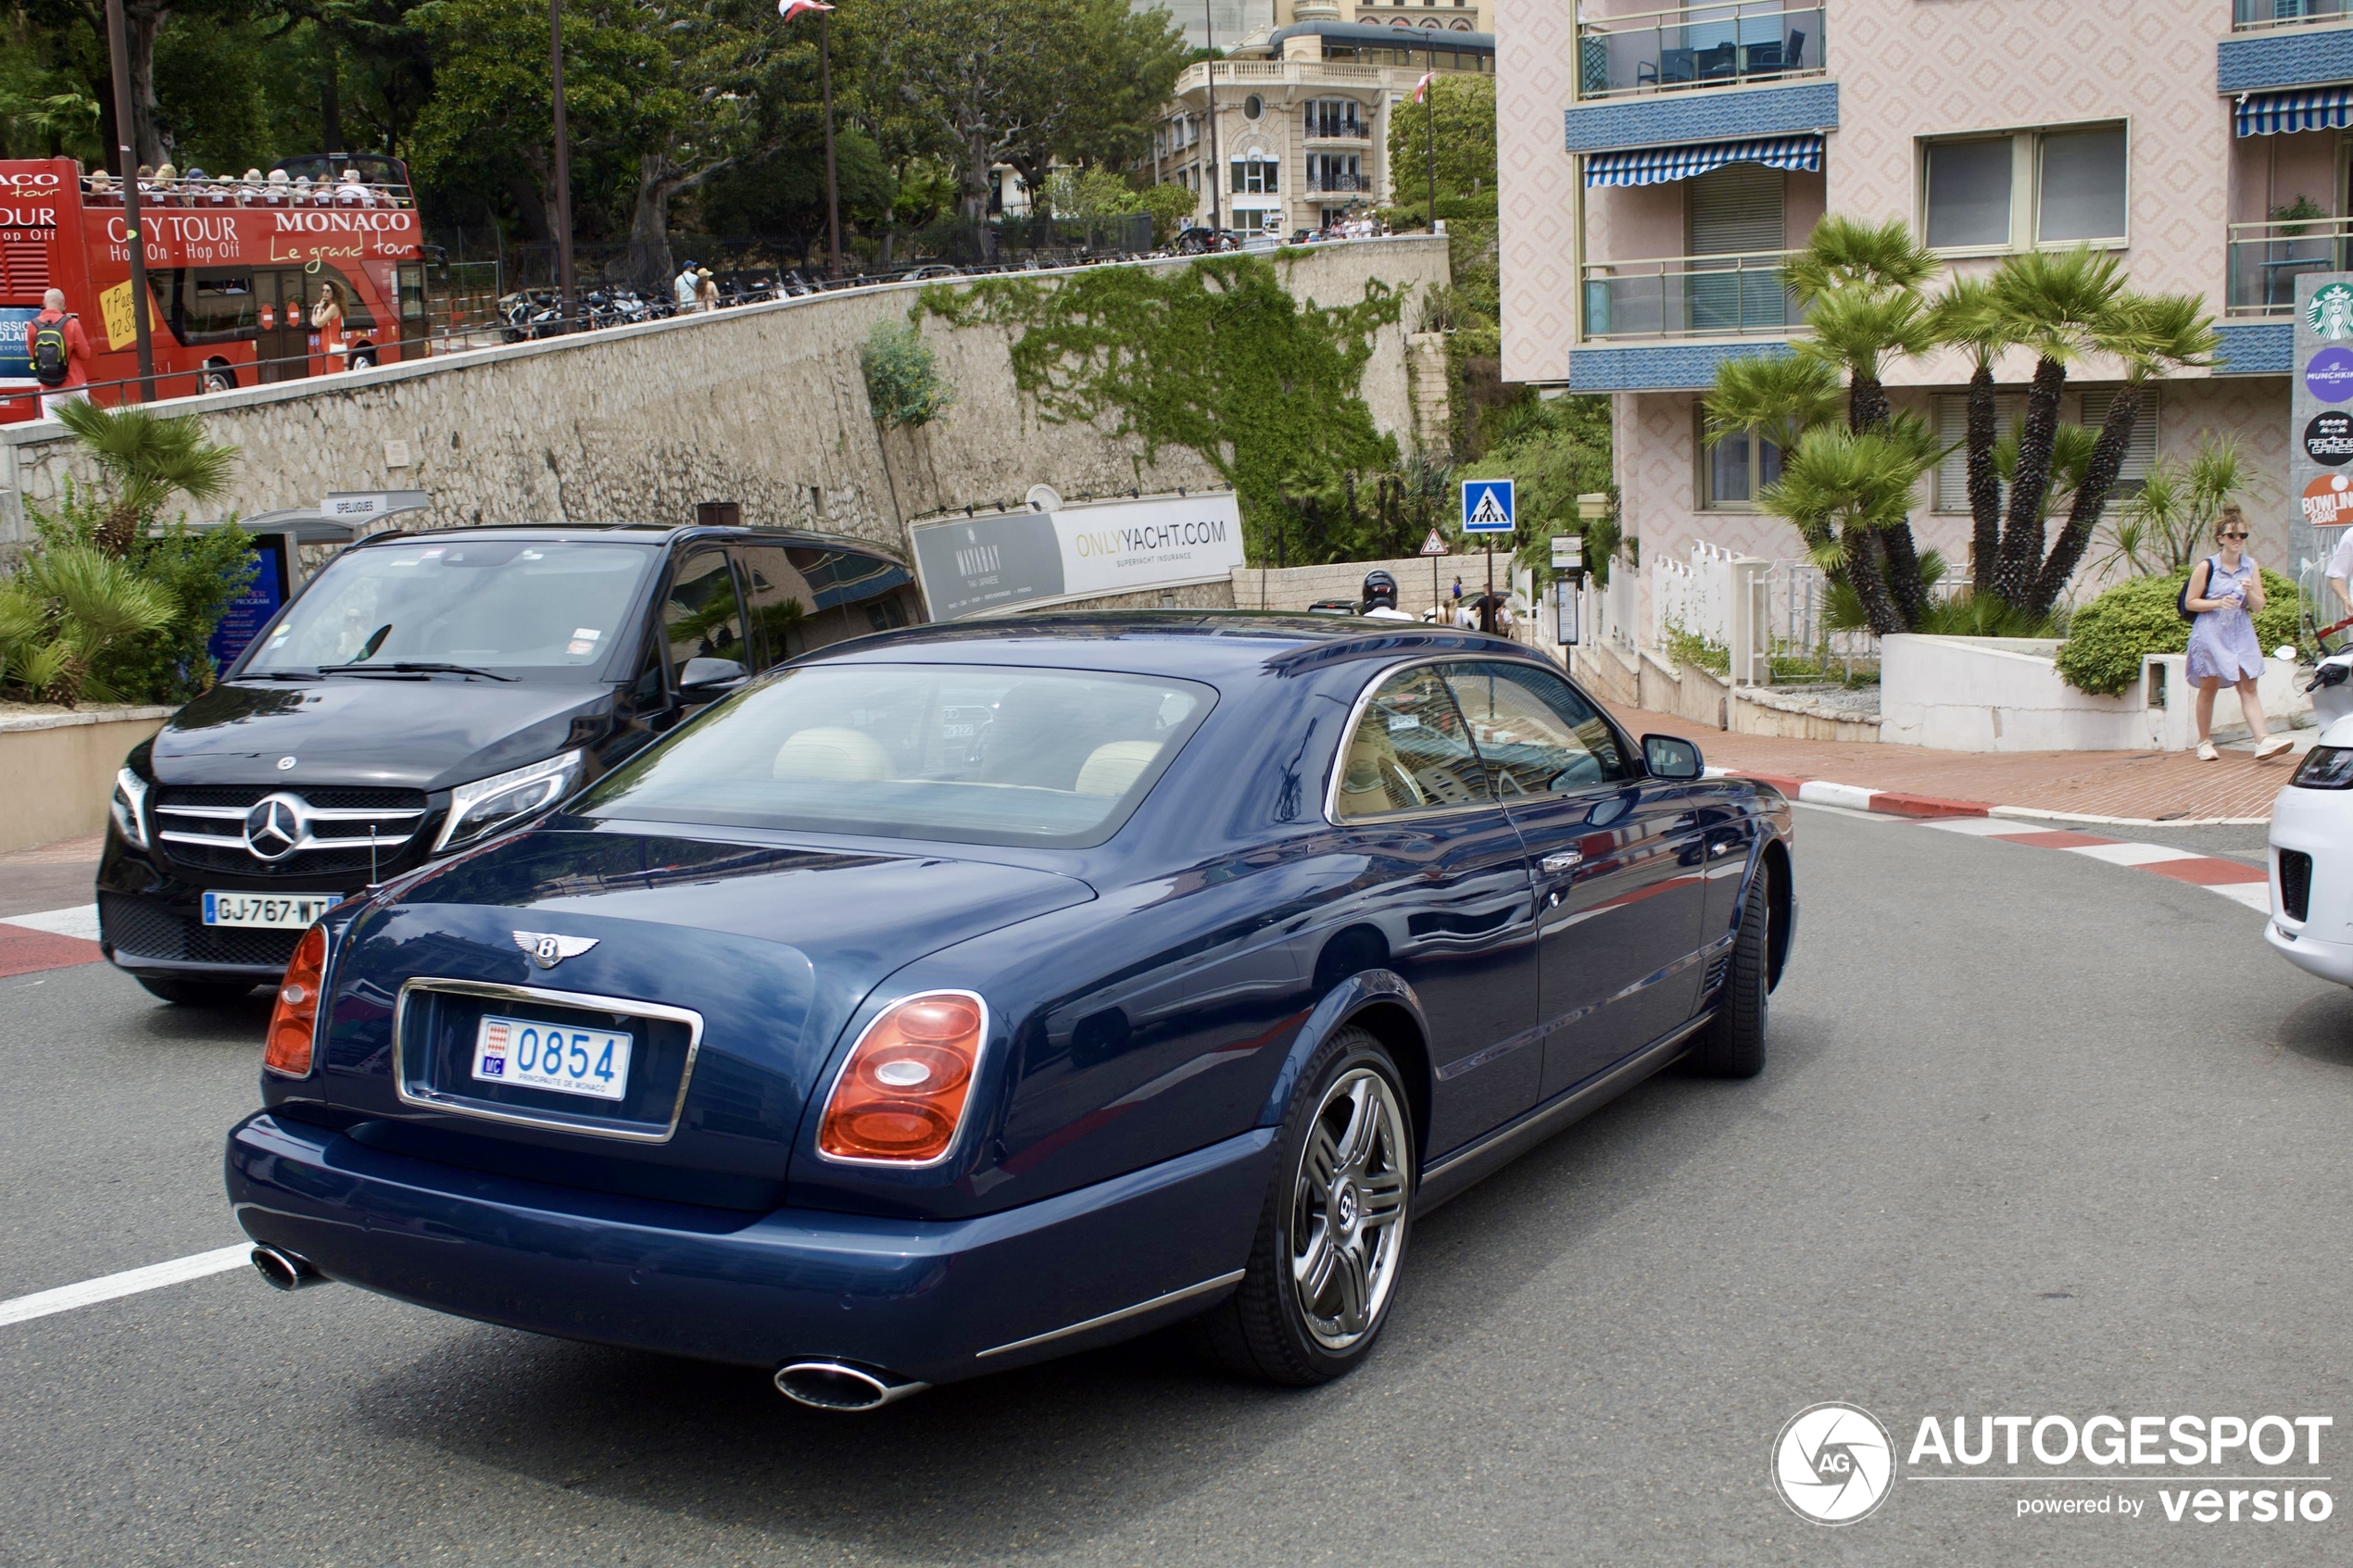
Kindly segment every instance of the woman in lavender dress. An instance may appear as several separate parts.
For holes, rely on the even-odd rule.
[[[2218,758],[2209,735],[2217,692],[2225,682],[2234,684],[2260,761],[2287,750],[2291,743],[2284,737],[2268,738],[2257,685],[2265,659],[2252,622],[2252,614],[2264,608],[2265,601],[2258,565],[2243,553],[2249,528],[2240,508],[2234,504],[2223,507],[2215,531],[2220,552],[2193,566],[2184,607],[2196,616],[2188,641],[2186,674],[2196,685],[2197,757],[2204,761]]]

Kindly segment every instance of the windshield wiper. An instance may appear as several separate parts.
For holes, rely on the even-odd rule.
[[[233,682],[238,683],[248,681],[315,681],[323,678],[318,672],[305,671],[247,671],[233,678]]]
[[[384,672],[401,674],[453,673],[485,678],[504,682],[513,682],[517,677],[471,666],[446,662],[401,660],[385,664],[358,663],[320,667],[321,673],[358,673]]]

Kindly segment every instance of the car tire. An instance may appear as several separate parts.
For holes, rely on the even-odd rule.
[[[169,1003],[187,1006],[227,1007],[243,1001],[254,988],[252,983],[208,981],[163,977],[136,976],[138,983],[152,995]]]
[[[1770,937],[1771,906],[1768,884],[1769,872],[1761,865],[1752,876],[1713,1019],[1702,1031],[1690,1062],[1691,1071],[1703,1077],[1754,1078],[1765,1065],[1770,984]]]
[[[1277,1139],[1273,1175],[1243,1277],[1233,1295],[1189,1324],[1194,1345],[1211,1362],[1239,1375],[1296,1386],[1317,1386],[1348,1373],[1366,1357],[1386,1321],[1402,1273],[1410,1223],[1415,1145],[1409,1101],[1387,1049],[1369,1033],[1353,1026],[1338,1032],[1311,1057]]]

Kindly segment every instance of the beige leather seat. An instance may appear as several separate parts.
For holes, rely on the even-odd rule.
[[[1123,795],[1152,762],[1161,749],[1160,743],[1149,741],[1119,741],[1100,746],[1091,752],[1078,771],[1076,791],[1082,796],[1113,797]]]
[[[1344,818],[1378,814],[1407,808],[1416,802],[1400,797],[1404,794],[1398,755],[1386,732],[1380,713],[1368,712],[1358,727],[1342,759],[1337,800],[1338,816]]]
[[[866,782],[885,780],[892,775],[889,757],[881,745],[862,731],[839,727],[814,727],[792,733],[778,749],[772,767],[772,776],[776,779],[836,782]]]

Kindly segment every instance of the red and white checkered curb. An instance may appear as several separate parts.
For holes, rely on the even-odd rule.
[[[1856,785],[1740,771],[1732,775],[1771,784],[1792,799],[1806,803],[1924,820],[1987,817],[1996,809],[1985,803],[1953,800],[1897,791],[1875,790]]]
[[[1924,826],[2032,847],[2061,850],[2119,865],[2142,869],[2173,880],[2205,887],[2268,916],[2271,911],[2268,872],[2240,861],[2156,844],[2112,839],[2079,832],[2043,827],[2013,816],[1994,816],[2000,807],[1818,781],[1741,771],[1737,776],[1769,784],[1797,801],[1919,820]]]
[[[100,961],[104,955],[97,942],[98,931],[96,907],[93,904],[60,909],[0,917],[0,977]]]

